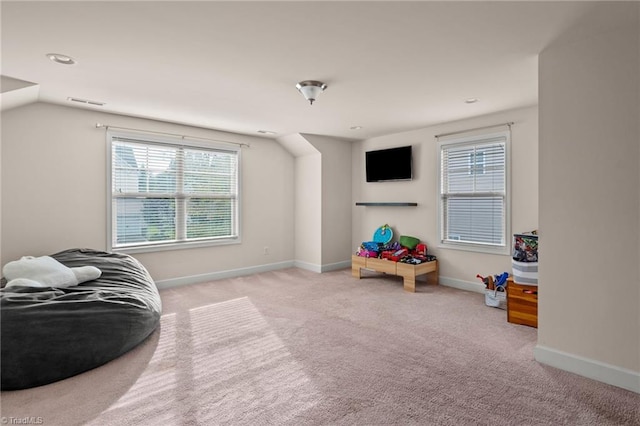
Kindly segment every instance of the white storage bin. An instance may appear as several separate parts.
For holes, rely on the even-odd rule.
[[[512,263],[513,281],[519,284],[538,286],[538,262],[523,262],[517,261],[512,259]]]

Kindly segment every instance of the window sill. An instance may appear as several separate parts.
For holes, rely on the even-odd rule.
[[[180,250],[185,249],[189,249],[227,245],[238,244],[242,243],[240,237],[235,238],[228,238],[217,240],[197,241],[185,242],[169,243],[160,245],[146,246],[133,246],[127,247],[111,248],[111,251],[118,253],[124,253],[129,254]]]
[[[502,247],[496,247],[473,244],[465,243],[445,243],[441,242],[437,245],[439,249],[449,249],[461,251],[465,251],[479,253],[494,255],[506,256],[510,256],[510,249],[508,246]]]

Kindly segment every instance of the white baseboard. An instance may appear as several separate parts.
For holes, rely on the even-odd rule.
[[[307,270],[318,273],[322,273],[322,266],[318,264],[314,264],[298,260],[294,260],[293,263],[294,267],[295,267]]]
[[[351,260],[344,261],[330,264],[318,265],[320,264],[314,264],[307,262],[296,260],[293,263],[295,267],[296,267],[314,272],[319,273],[327,272],[351,267]]]
[[[326,272],[343,269],[350,268],[351,268],[351,260],[348,260],[344,261],[335,263],[327,264],[321,266],[321,270],[322,272]]]
[[[582,357],[540,345],[537,345],[534,349],[534,358],[540,363],[573,373],[592,379],[638,393],[640,393],[640,372],[634,371]]]
[[[440,276],[438,281],[440,285],[446,286],[458,289],[480,293],[484,293],[485,288],[484,284],[477,282],[470,282],[453,278]]]
[[[348,268],[351,268],[351,260],[331,264],[321,265],[314,264],[295,260],[297,261],[287,261],[230,270],[221,271],[204,274],[169,279],[156,281],[156,285],[158,289],[165,289],[185,285],[241,276],[281,269],[295,267],[319,273]]]
[[[215,272],[204,274],[182,277],[164,280],[156,281],[156,285],[159,289],[163,289],[185,285],[199,283],[233,277],[241,276],[264,272],[281,269],[290,268],[295,266],[293,261],[285,261],[282,262],[229,270]]]

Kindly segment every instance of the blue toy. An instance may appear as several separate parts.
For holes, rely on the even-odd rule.
[[[503,273],[499,275],[495,275],[495,280],[494,278],[495,286],[498,287],[499,286],[506,287],[509,274],[508,272],[503,272]]]

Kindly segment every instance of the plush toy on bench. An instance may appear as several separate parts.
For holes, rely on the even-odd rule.
[[[10,262],[5,265],[3,269],[3,275],[8,280],[7,287],[21,286],[43,288],[50,287],[63,288],[75,286],[81,283],[97,279],[101,276],[101,270],[93,266],[86,266],[69,268],[51,257],[47,256],[36,257],[30,256],[24,256],[19,260]]]

